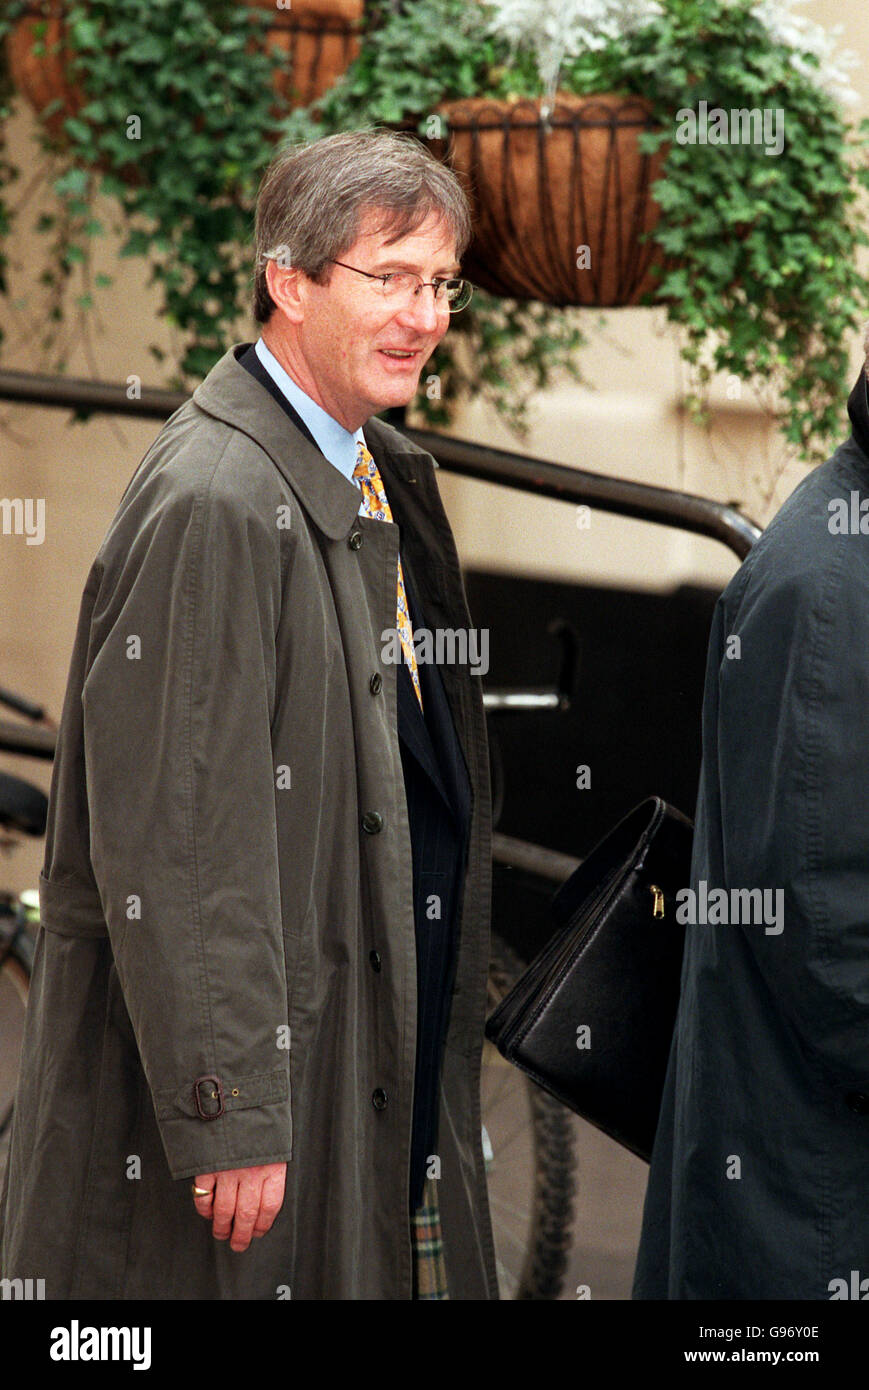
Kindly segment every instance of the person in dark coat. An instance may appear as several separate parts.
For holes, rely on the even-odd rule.
[[[373,131],[340,134],[278,155],[264,178],[257,209],[255,308],[263,338],[232,347],[162,430],[129,482],[84,586],[53,770],[36,950],[0,1224],[0,1274],[11,1280],[44,1279],[46,1298],[293,1299],[498,1298],[482,1139],[480,1086],[491,911],[491,804],[485,719],[479,677],[454,640],[442,665],[415,658],[418,632],[471,633],[457,551],[438,491],[435,460],[375,414],[413,398],[423,366],[469,292],[458,263],[471,233],[467,200],[455,176],[410,136]]]
[[[869,1298],[869,408],[865,370],[848,399],[852,436],[795,488],[717,602],[710,639],[703,710],[703,758],[696,814],[691,891],[679,896],[686,937],[680,1005],[651,1165],[634,1286],[635,1299],[800,1299]]]

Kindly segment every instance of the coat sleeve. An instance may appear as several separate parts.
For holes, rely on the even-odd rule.
[[[209,477],[180,486],[152,473],[144,519],[122,509],[101,550],[104,568],[94,610],[82,704],[92,867],[101,897],[116,966],[173,1178],[290,1159],[292,1148],[287,1000],[275,812],[276,783],[270,734],[275,694],[275,637],[281,605],[280,541],[273,517],[257,513],[218,462]]]
[[[782,894],[781,931],[758,925],[741,926],[775,1007],[785,1016],[803,1053],[817,1064],[833,1091],[869,1093],[869,602],[869,574],[863,574],[853,547],[861,537],[825,537],[818,547],[809,536],[802,555],[793,543],[742,587],[738,611],[717,611],[714,632],[718,661],[715,697],[704,739],[704,758],[717,759],[719,806],[706,806],[696,832],[703,839],[708,814],[721,820],[725,885],[729,889],[758,887]]]

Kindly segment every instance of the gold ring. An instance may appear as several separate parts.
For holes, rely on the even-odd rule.
[[[201,1189],[194,1184],[192,1186],[192,1192],[194,1197],[201,1198],[213,1196],[213,1189]]]

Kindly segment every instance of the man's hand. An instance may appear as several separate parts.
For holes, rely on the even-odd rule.
[[[208,1196],[194,1196],[194,1204],[200,1215],[213,1221],[213,1235],[218,1241],[231,1237],[230,1249],[241,1252],[249,1247],[251,1237],[261,1237],[270,1229],[282,1205],[285,1191],[286,1162],[197,1175],[193,1181],[197,1188],[208,1189]]]

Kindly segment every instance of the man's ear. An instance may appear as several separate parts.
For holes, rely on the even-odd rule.
[[[270,259],[266,265],[265,272],[268,289],[274,303],[290,322],[301,323],[304,317],[305,300],[302,282],[304,278],[303,272],[297,267],[289,265],[281,265],[278,259]]]

